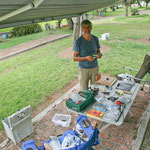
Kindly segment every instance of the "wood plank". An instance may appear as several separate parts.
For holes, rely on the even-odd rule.
[[[111,77],[106,75],[102,75],[100,79],[97,81],[95,82],[98,84],[107,85],[111,86],[118,80],[114,77]]]

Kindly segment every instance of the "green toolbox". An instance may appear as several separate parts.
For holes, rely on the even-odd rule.
[[[95,101],[94,96],[94,95],[90,93],[83,91],[85,92],[81,91],[80,91],[76,94],[72,94],[72,96],[66,100],[66,105],[68,108],[76,111],[79,112],[83,111],[85,108]]]

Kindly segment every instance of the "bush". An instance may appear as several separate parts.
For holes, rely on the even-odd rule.
[[[24,36],[25,35],[35,33],[43,31],[42,30],[41,26],[39,24],[35,23],[35,24],[26,25],[17,27],[14,27],[12,30],[12,37]]]
[[[139,12],[137,8],[132,8],[131,11],[131,15],[139,15]]]

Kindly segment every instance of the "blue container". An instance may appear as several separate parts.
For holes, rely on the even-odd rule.
[[[101,11],[99,15],[101,16]]]
[[[4,33],[6,34],[3,34],[2,36],[4,39],[8,38],[8,34]]]
[[[32,149],[33,150],[37,150],[35,143],[35,141],[33,140],[29,140],[27,141],[22,143],[22,149],[25,150]]]

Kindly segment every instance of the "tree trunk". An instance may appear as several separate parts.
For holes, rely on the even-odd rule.
[[[126,11],[125,16],[128,16],[128,5],[125,6],[126,10],[125,8]]]
[[[124,0],[125,8],[125,16],[128,16],[128,8],[129,4],[127,0]]]
[[[74,25],[73,38],[73,47],[75,43],[75,42],[79,37],[80,35],[81,37],[81,28],[80,27],[81,17],[79,16],[80,17],[76,17],[74,21]]]
[[[58,27],[61,28],[61,23],[62,19],[59,19],[58,22]]]
[[[99,10],[100,9],[96,10],[98,17],[99,15]]]
[[[148,7],[148,2],[146,2],[146,10]]]
[[[139,1],[140,0],[137,0],[138,5],[141,7],[142,7]]]
[[[73,37],[73,47],[74,45],[76,40],[81,36],[82,32],[81,33],[81,28],[80,23],[81,25],[82,20],[85,20],[89,18],[89,15],[87,14],[83,14],[83,15],[75,18],[74,23]]]
[[[67,22],[70,30],[73,30],[73,21],[71,17],[69,18],[67,18]]]

